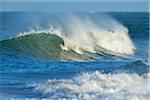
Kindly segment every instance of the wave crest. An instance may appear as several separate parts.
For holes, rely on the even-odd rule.
[[[65,45],[65,50],[67,50],[71,49],[75,51],[80,54],[82,54],[84,50],[92,53],[98,52],[99,50],[99,48],[103,48],[111,52],[116,53],[125,54],[129,55],[134,53],[135,48],[129,36],[128,35],[128,29],[116,21],[110,18],[111,17],[101,18],[99,20],[101,24],[99,25],[95,23],[94,22],[94,21],[86,16],[86,17],[82,18],[75,15],[69,16],[69,21],[65,23],[65,26],[67,26],[70,34],[66,36],[66,35],[63,34],[62,37],[64,39]],[[102,23],[101,20],[105,20],[106,21]],[[104,24],[109,24],[107,25]]]

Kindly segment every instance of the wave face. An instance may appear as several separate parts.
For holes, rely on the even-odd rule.
[[[11,49],[16,53],[26,54],[26,55],[36,58],[38,57],[43,58],[48,58],[55,59],[59,58],[59,55],[62,50],[60,46],[60,44],[64,44],[63,40],[59,37],[55,35],[50,35],[43,33],[41,34],[32,34],[24,36],[11,39],[8,40],[4,40],[0,42],[0,45]]]
[[[122,99],[122,100],[130,98],[131,100],[140,99],[148,100],[149,96],[150,97],[149,93],[150,93],[148,82],[149,82],[150,75],[149,73],[142,76],[138,76],[140,75],[134,73],[134,74],[121,73],[113,74],[103,74],[98,71],[94,71],[96,72],[88,73],[84,73],[70,80],[65,79],[57,80],[49,80],[46,82],[35,85],[36,90],[38,91],[42,91],[45,95],[45,97],[53,99],[65,98],[72,99],[79,99],[94,100],[99,98],[100,99],[110,100],[111,99]]]
[[[5,40],[0,42],[1,44],[14,49],[15,50],[20,51],[26,54],[34,56],[39,56],[43,58],[64,58],[64,56],[63,57],[59,56],[59,55],[62,50],[67,52],[70,51],[74,51],[70,54],[77,55],[84,55],[88,53],[95,54],[103,54],[102,52],[107,53],[105,54],[120,55],[130,55],[134,53],[135,47],[130,38],[128,35],[128,29],[122,25],[118,22],[106,15],[101,15],[98,20],[99,21],[96,21],[86,14],[81,15],[77,14],[67,14],[64,16],[60,14],[56,16],[59,21],[56,21],[54,25],[54,23],[50,23],[49,28],[45,30],[37,30],[39,31],[32,30],[32,31],[19,34],[17,37],[9,40]],[[90,59],[87,57],[83,57],[83,59]],[[63,53],[64,54],[61,54],[67,56]]]

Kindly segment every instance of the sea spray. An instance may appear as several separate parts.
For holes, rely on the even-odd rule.
[[[45,29],[35,29],[37,30],[32,29],[31,31],[27,32],[21,33],[13,40],[20,41],[19,37],[24,37],[24,41],[26,39],[25,35],[35,34],[47,34],[50,38],[50,35],[54,34],[62,39],[64,43],[63,44],[58,44],[61,48],[62,49],[67,52],[73,51],[79,55],[83,55],[85,56],[93,54],[109,54],[117,56],[131,55],[134,53],[135,47],[132,41],[128,35],[128,29],[120,23],[115,20],[109,16],[107,15],[102,14],[95,20],[94,18],[96,17],[92,17],[87,14],[81,14],[71,13],[67,14],[56,14],[57,20],[55,23],[49,23],[49,28]],[[58,58],[63,58],[66,53],[64,54],[60,52]],[[44,49],[43,54],[48,54],[48,58],[50,57],[48,51]],[[35,38],[32,38],[32,36],[30,36],[31,38],[30,42],[31,41],[34,41]],[[46,48],[44,46],[48,47],[48,44],[47,45],[43,45],[41,48]],[[87,56],[85,60],[89,59]],[[49,48],[53,49],[53,47],[49,47]],[[22,43],[25,44],[29,44],[27,43]],[[37,36],[39,39],[39,35]],[[26,49],[29,47],[25,47]],[[33,42],[30,44],[35,43]],[[63,56],[63,57],[60,56],[64,55]],[[71,55],[72,56],[75,54]]]

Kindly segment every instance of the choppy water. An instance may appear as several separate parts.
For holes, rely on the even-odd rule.
[[[148,100],[150,97],[150,92],[148,83],[150,78],[149,71],[150,66],[149,61],[149,20],[148,13],[82,13],[53,13],[41,12],[43,13],[33,12],[10,12],[6,13],[0,13],[1,24],[0,29],[1,34],[0,49],[1,60],[0,69],[0,99],[13,98],[31,98],[66,99],[83,99],[87,100],[112,99],[140,99]]]

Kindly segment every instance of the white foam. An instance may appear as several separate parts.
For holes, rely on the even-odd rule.
[[[73,16],[69,16],[68,21],[69,22],[65,22],[65,25],[69,28],[67,28],[71,34],[71,35],[63,37],[65,42],[65,47],[69,49],[72,49],[81,54],[82,54],[82,51],[85,50],[89,52],[95,53],[97,50],[97,48],[101,47],[116,53],[125,54],[133,54],[134,52],[135,47],[132,42],[129,36],[128,35],[128,31],[125,27],[109,17],[100,19],[97,20],[101,21],[99,20],[105,20],[105,24],[104,22],[99,25],[98,25],[91,20],[92,19],[86,17],[82,18],[75,15],[71,15]],[[104,25],[107,24],[109,25]]]
[[[48,80],[47,82],[38,84],[36,86],[36,90],[42,91],[44,93],[50,94],[49,95],[49,98],[64,98],[62,97],[78,99],[84,100],[82,99],[91,100],[95,99],[116,100],[122,100],[126,99],[135,100],[148,100],[150,97],[150,84],[149,86],[150,73],[140,76],[136,74],[119,73],[117,74],[103,74],[98,71],[96,71],[92,73],[84,73],[72,79],[68,80],[64,79],[65,80]],[[50,95],[51,93],[54,95]]]

